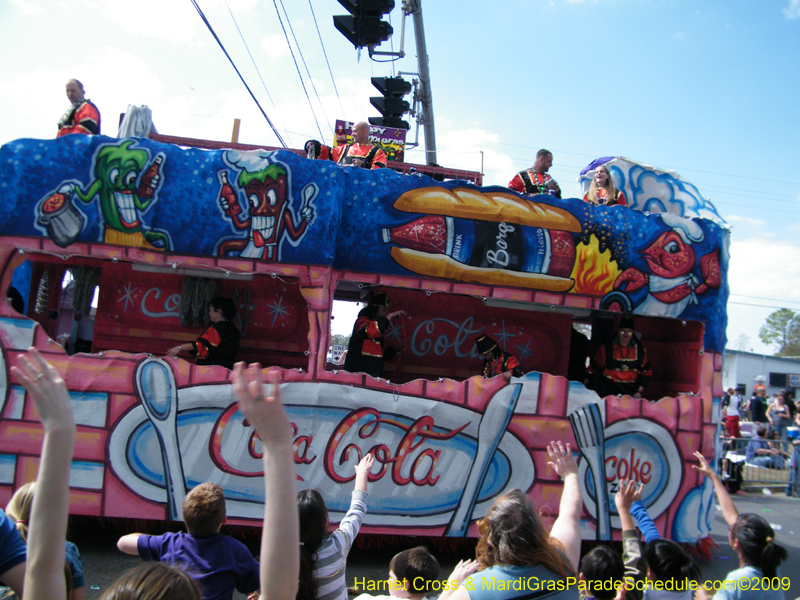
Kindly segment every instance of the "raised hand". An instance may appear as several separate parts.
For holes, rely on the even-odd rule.
[[[254,363],[246,367],[244,362],[239,362],[234,366],[233,377],[233,390],[241,411],[254,427],[264,446],[276,443],[285,444],[288,440],[291,444],[291,428],[280,398],[280,389],[278,385],[278,371],[269,372],[270,392],[266,394],[260,363]]]
[[[59,430],[72,431],[73,438],[75,433],[75,423],[71,404],[66,385],[57,370],[44,360],[36,348],[30,348],[26,355],[20,355],[20,367],[12,366],[11,373],[23,386],[33,400],[45,432]]]
[[[694,452],[695,459],[696,457],[700,465],[692,465],[692,468],[701,474],[707,477],[713,478],[715,474],[713,470],[708,463],[703,455],[699,452]]]
[[[457,581],[459,585],[463,584],[464,580],[469,576],[476,572],[479,564],[476,560],[462,559],[456,566],[448,578],[449,581]]]
[[[621,482],[619,489],[615,496],[615,504],[619,512],[625,511],[629,512],[633,503],[642,499],[643,485],[633,480],[630,480]]]
[[[571,453],[570,445],[568,442],[566,446],[560,442],[550,442],[547,448],[550,460],[548,465],[553,467],[559,476],[563,479],[570,474],[578,474],[578,465]]]

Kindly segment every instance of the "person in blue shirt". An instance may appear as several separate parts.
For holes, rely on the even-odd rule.
[[[747,446],[746,453],[746,462],[753,465],[766,468],[781,469],[784,467],[784,460],[777,448],[773,448],[763,437],[766,436],[767,430],[765,427],[759,427]]]
[[[22,596],[26,564],[26,547],[13,521],[0,508],[0,584],[10,587],[18,596]]]

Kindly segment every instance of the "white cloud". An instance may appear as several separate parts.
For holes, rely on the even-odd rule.
[[[166,39],[176,46],[185,45],[204,45],[209,42],[205,26],[197,12],[189,2],[165,2],[161,0],[139,0],[134,7],[130,3],[101,0],[81,0],[87,10],[92,10],[119,26],[122,31],[130,35]],[[230,22],[230,15],[224,0],[206,0],[201,7],[211,24]],[[256,0],[231,0],[227,3],[239,22],[256,7]]]
[[[762,228],[766,225],[765,220],[737,215],[729,215],[725,218],[731,226],[740,225],[744,228],[747,228],[748,233],[752,234],[752,228]]]
[[[732,292],[760,296],[775,299],[800,300],[800,246],[787,243],[774,242],[764,243],[762,238],[731,242],[730,253],[729,284]]]
[[[436,128],[437,163],[446,167],[480,172],[482,166],[484,174],[483,185],[506,185],[516,171],[511,157],[492,148],[501,140],[499,134],[480,128],[457,128],[452,121],[443,116],[440,120],[437,116]],[[407,151],[406,162],[425,164],[423,133],[420,129],[420,147],[416,150]],[[413,122],[407,140],[412,142],[415,132],[415,128]]]
[[[275,35],[264,38],[261,42],[261,46],[266,52],[268,57],[272,59],[280,58],[289,55],[289,48],[283,35]]]
[[[44,8],[41,6],[32,2],[25,0],[11,0],[11,4],[17,7],[20,12],[25,15],[38,15],[44,13]]]
[[[793,19],[800,18],[800,0],[790,0],[789,6],[788,6],[782,10],[786,18]]]
[[[759,342],[758,331],[768,315],[782,306],[793,307],[800,301],[800,246],[786,243],[767,242],[757,239],[731,242],[728,278],[729,286],[732,296],[729,301],[728,312],[729,322],[727,332],[730,347],[742,333],[750,337],[751,344],[757,352],[773,353],[771,349]],[[750,305],[766,306],[768,308],[758,308]]]

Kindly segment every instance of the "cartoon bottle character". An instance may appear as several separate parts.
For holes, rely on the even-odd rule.
[[[249,216],[243,217],[242,207],[225,171],[221,171],[219,175],[221,185],[218,201],[225,215],[237,230],[249,230],[249,236],[244,239],[224,239],[219,246],[219,256],[238,256],[244,258],[254,258],[272,262],[280,260],[279,252],[282,241],[286,235],[295,243],[302,239],[315,218],[316,213],[313,201],[319,191],[314,183],[305,186],[302,191],[303,201],[299,211],[301,219],[296,224],[289,208],[291,203],[288,192],[287,169],[277,164],[271,163],[265,158],[239,164],[245,169],[239,173],[237,184],[243,190],[249,202]]]
[[[409,270],[429,276],[560,292],[567,292],[575,282],[569,278],[575,263],[575,239],[572,234],[581,232],[580,224],[572,214],[560,208],[530,202],[511,194],[479,191],[466,188],[447,189],[432,187],[407,191],[395,202],[394,207],[404,212],[428,213],[400,227],[382,229],[383,242],[395,244],[390,253],[396,262]]]

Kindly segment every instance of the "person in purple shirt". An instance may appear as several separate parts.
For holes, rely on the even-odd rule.
[[[187,494],[182,505],[183,518],[189,533],[167,533],[157,536],[153,536],[136,533],[125,535],[118,542],[118,548],[126,554],[139,555],[144,561],[158,561],[185,566],[189,575],[201,584],[204,600],[231,600],[235,589],[244,594],[250,594],[259,589],[259,566],[245,545],[229,536],[220,533],[220,529],[227,519],[222,487],[212,483],[203,483]]]

